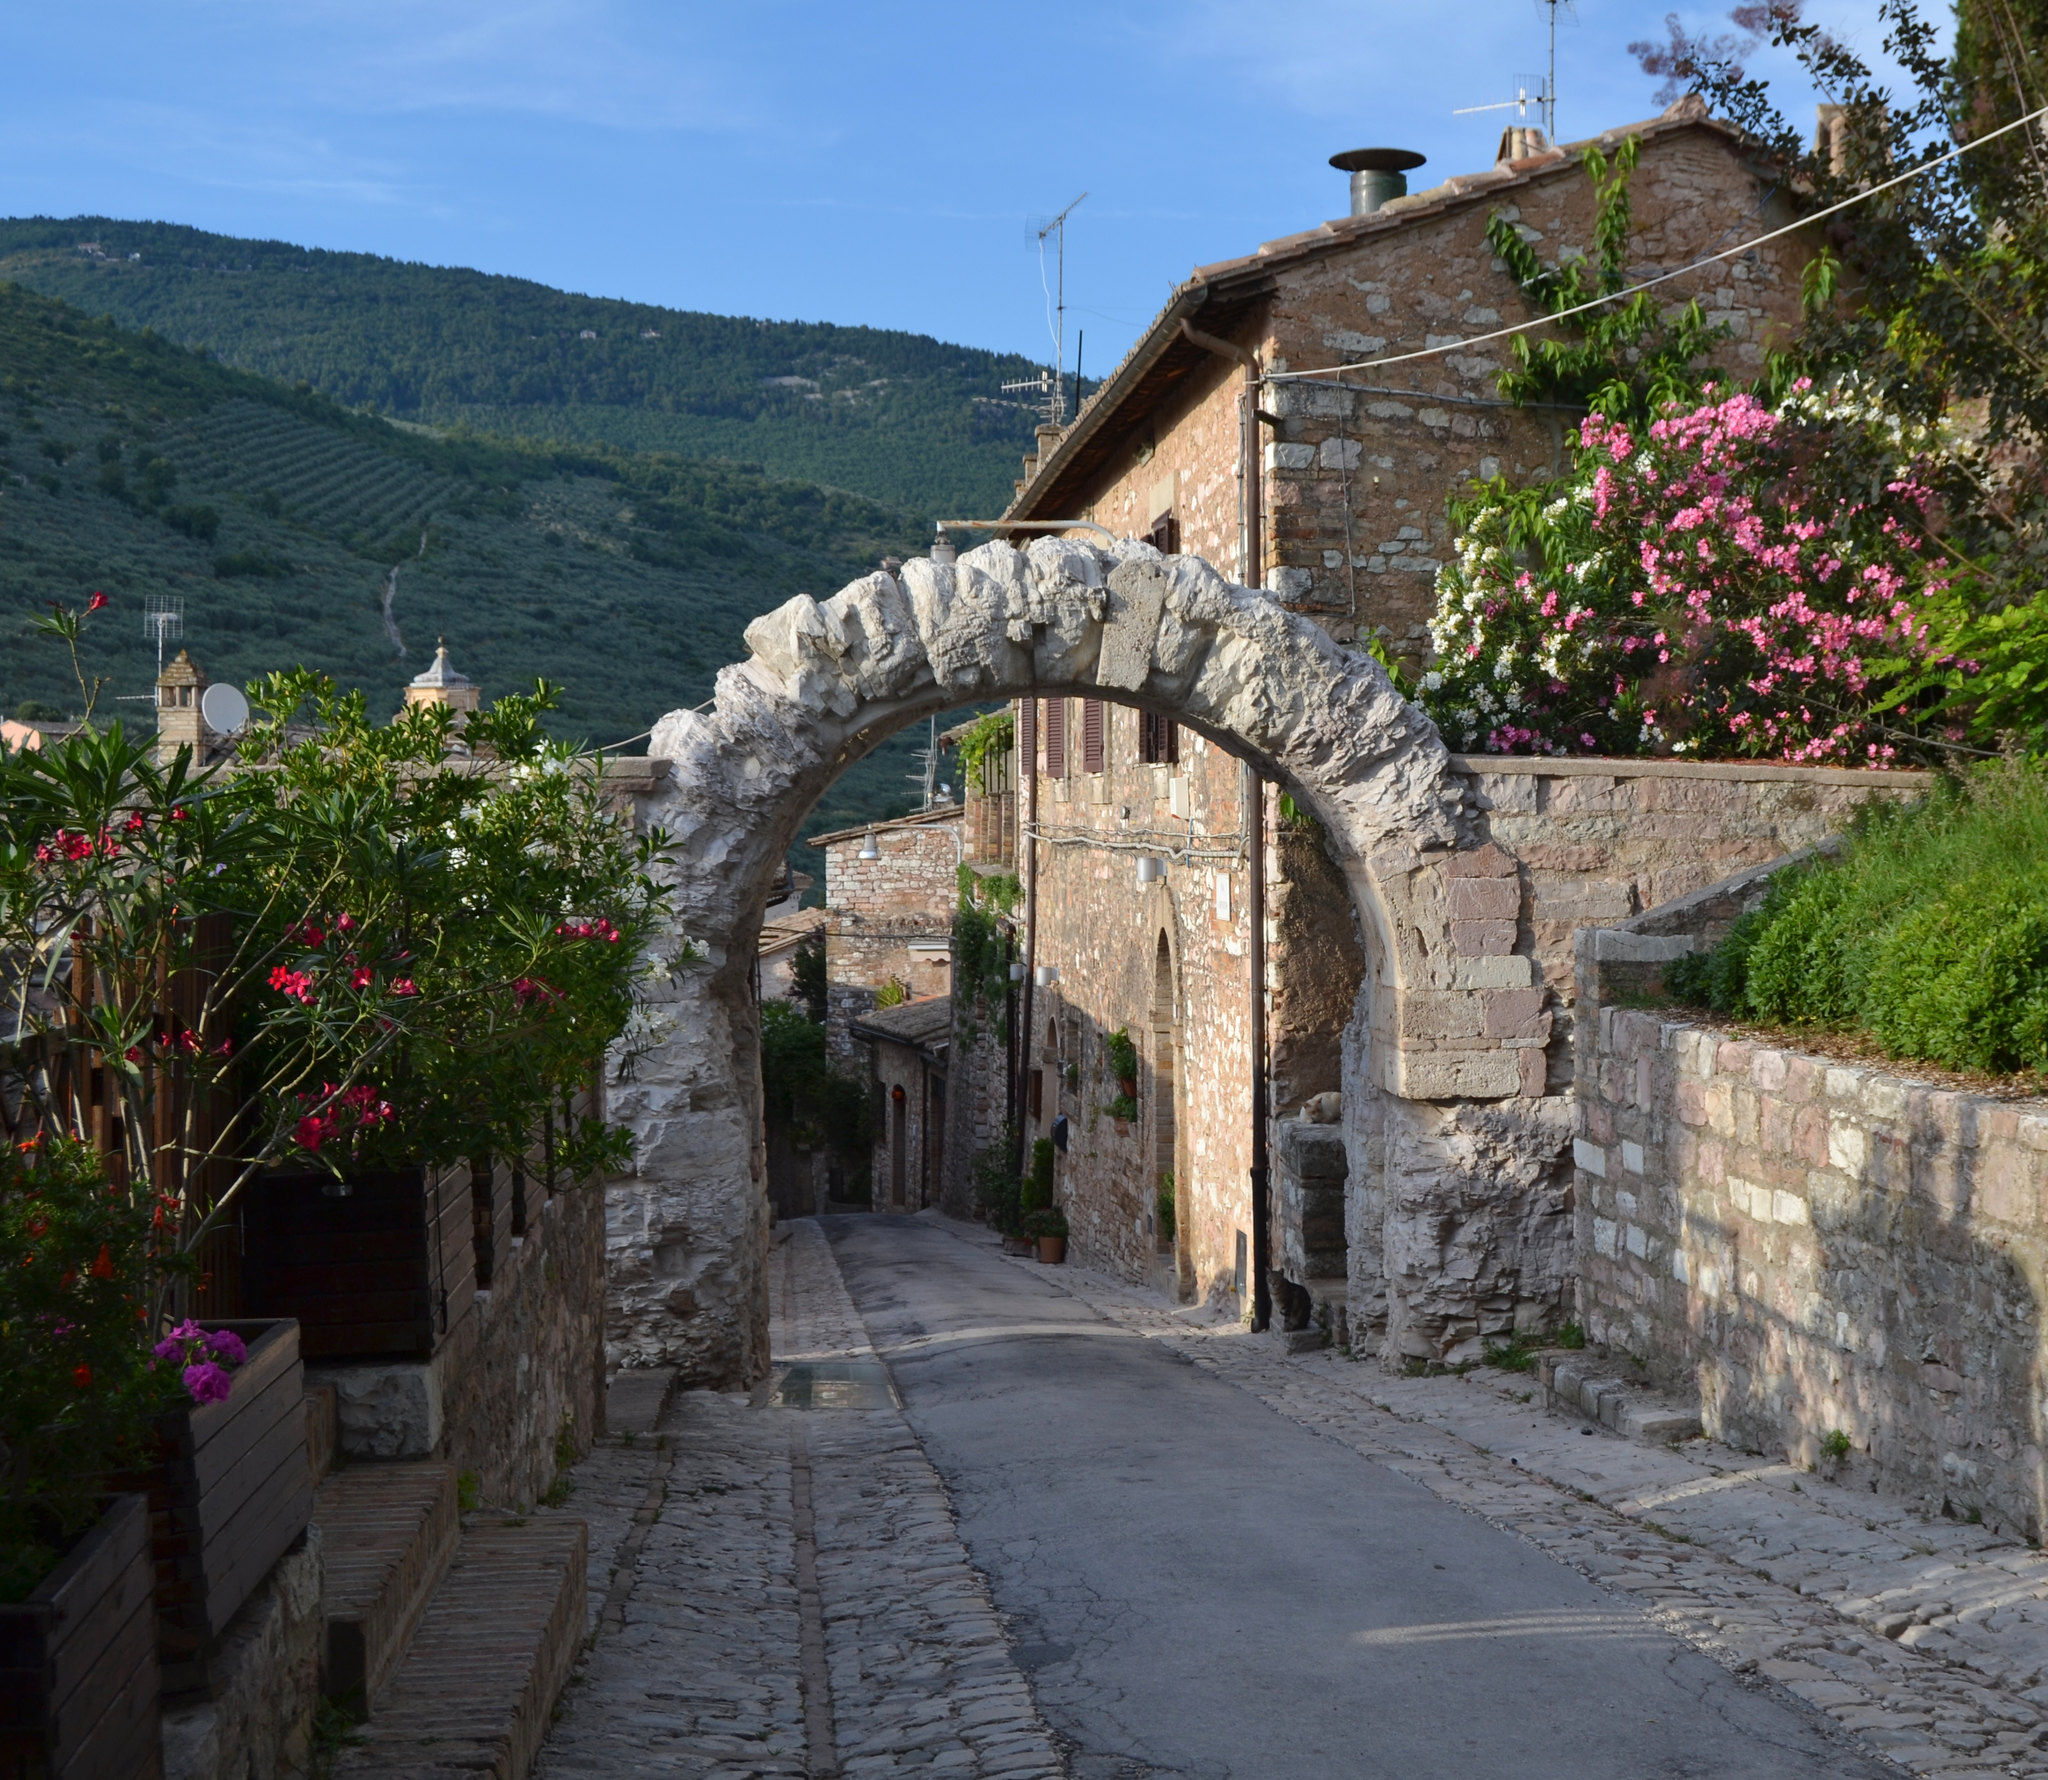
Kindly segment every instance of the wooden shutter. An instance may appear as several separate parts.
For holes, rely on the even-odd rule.
[[[1085,773],[1097,774],[1105,771],[1105,708],[1102,700],[1085,698],[1082,702],[1082,769]]]
[[[1067,713],[1067,701],[1063,698],[1048,701],[1046,707],[1045,769],[1048,776],[1058,780],[1067,777],[1066,721]]]
[[[1140,757],[1142,762],[1150,764],[1177,764],[1179,760],[1178,726],[1170,720],[1152,713],[1140,713]]]
[[[1020,700],[1017,709],[1017,785],[1021,788],[1024,777],[1038,771],[1037,719],[1038,703],[1035,699]]]

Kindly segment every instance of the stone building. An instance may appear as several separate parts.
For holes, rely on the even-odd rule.
[[[867,1047],[876,1116],[876,1140],[872,1173],[872,1205],[876,1211],[915,1212],[938,1200],[944,1168],[947,1109],[947,1054],[952,1024],[951,1000],[944,995],[873,1010],[851,1022],[852,1036]]]
[[[438,639],[434,661],[407,684],[404,693],[404,707],[440,706],[456,713],[457,724],[480,709],[481,688],[450,664],[445,638]]]
[[[1345,643],[1375,635],[1413,667],[1422,663],[1452,496],[1474,480],[1555,473],[1576,411],[1514,407],[1496,392],[1504,351],[1484,342],[1389,369],[1290,382],[1286,375],[1456,345],[1533,313],[1483,236],[1501,214],[1550,261],[1589,251],[1596,206],[1578,153],[1511,131],[1493,168],[1407,196],[1387,150],[1337,158],[1355,168],[1353,215],[1194,273],[1068,429],[1043,428],[1008,519],[1076,519],[1226,566]],[[1019,704],[1022,804],[1036,775],[1038,887],[1031,1025],[1014,1079],[973,1088],[1017,1099],[1027,1141],[1066,1119],[1059,1177],[1077,1259],[1141,1279],[1168,1253],[1180,1292],[1249,1308],[1255,1154],[1252,986],[1261,969],[1269,1116],[1296,1115],[1342,1085],[1368,961],[1349,890],[1319,825],[1218,746],[1151,712],[1084,698]],[[1483,1037],[1494,1047],[1424,1096],[1476,1103],[1432,1138],[1458,1186],[1389,1183],[1373,1104],[1348,1106],[1350,1259],[1328,1244],[1327,1137],[1268,1158],[1271,1284],[1285,1313],[1435,1357],[1476,1331],[1542,1324],[1561,1312],[1568,1273],[1569,958],[1538,961],[1547,921],[1619,919],[1643,905],[1614,859],[1541,847],[1528,858],[1495,846],[1464,860],[1450,889],[1450,936],[1487,1011],[1444,1009],[1443,1042]],[[1692,100],[1597,140],[1606,155],[1636,137],[1631,276],[1661,272],[1791,217],[1749,144]],[[1728,330],[1727,362],[1752,369],[1774,330],[1796,323],[1803,246],[1792,240],[1692,274],[1685,285]],[[1389,1215],[1398,1267],[1409,1239],[1439,1250],[1417,1276],[1462,1268],[1486,1285],[1413,1320],[1388,1303]],[[1246,484],[1247,360],[1258,367],[1256,487]],[[1135,1092],[1121,1094],[1108,1064],[1113,1035],[1136,1047]],[[1266,922],[1255,935],[1248,911],[1254,847],[1261,849]],[[1531,780],[1492,780],[1515,809]],[[1659,883],[1694,863],[1659,852]],[[991,826],[969,798],[969,831]]]
[[[840,1064],[859,1063],[852,1023],[878,1006],[942,996],[950,991],[950,926],[962,853],[960,808],[949,804],[900,819],[818,836],[811,841],[826,857],[827,1056]]]
[[[1747,140],[1688,95],[1658,117],[1560,148],[1541,147],[1540,131],[1507,131],[1495,165],[1406,196],[1401,175],[1365,166],[1353,174],[1353,214],[1194,271],[1067,429],[1043,428],[1007,518],[1040,521],[1082,517],[1121,537],[1148,537],[1165,552],[1195,554],[1324,625],[1340,642],[1375,634],[1411,665],[1425,654],[1435,575],[1449,540],[1446,498],[1475,478],[1522,480],[1557,471],[1576,410],[1513,407],[1497,394],[1507,342],[1485,341],[1378,369],[1287,381],[1301,373],[1461,345],[1535,313],[1483,237],[1491,215],[1505,216],[1548,263],[1592,254],[1595,203],[1578,156],[1589,145],[1611,157],[1629,136],[1641,144],[1632,186],[1631,278],[1667,272],[1795,219],[1788,193]],[[1806,240],[1792,235],[1733,260],[1698,266],[1662,293],[1673,303],[1695,296],[1728,333],[1721,360],[1742,375],[1760,368],[1767,345],[1797,324]],[[1247,354],[1268,380],[1259,391],[1259,488],[1247,491],[1242,449]],[[1244,536],[1248,507],[1264,516],[1256,541]],[[1384,150],[1337,158],[1407,159]]]

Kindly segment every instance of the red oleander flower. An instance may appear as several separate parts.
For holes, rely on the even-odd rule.
[[[91,596],[86,609],[88,613],[105,609],[110,603],[103,592],[95,591]]]

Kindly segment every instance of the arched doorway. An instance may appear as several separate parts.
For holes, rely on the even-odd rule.
[[[722,671],[711,708],[673,713],[657,724],[649,752],[670,763],[665,780],[637,803],[640,824],[667,832],[676,946],[609,1087],[609,1108],[639,1139],[634,1175],[612,1188],[610,1325],[615,1359],[678,1364],[693,1380],[746,1382],[763,1374],[768,1356],[763,1268],[767,1244],[757,1026],[748,980],[767,889],[803,817],[840,770],[904,726],[971,701],[1020,696],[1089,696],[1165,714],[1276,780],[1321,822],[1350,887],[1369,962],[1355,1014],[1355,1094],[1414,1104],[1417,1146],[1443,1145],[1433,1103],[1510,1098],[1519,1091],[1516,1055],[1488,1036],[1480,1008],[1491,978],[1467,969],[1453,930],[1453,879],[1513,870],[1474,846],[1462,792],[1434,726],[1394,691],[1380,666],[1259,593],[1232,586],[1198,558],[1162,558],[1148,543],[1096,547],[1043,538],[1021,550],[995,543],[947,564],[920,559],[858,581],[823,603],[801,596],[748,627],[749,659]],[[1398,1166],[1399,1120],[1385,1120],[1389,1173]],[[693,1313],[681,1321],[667,1308],[684,1279]]]

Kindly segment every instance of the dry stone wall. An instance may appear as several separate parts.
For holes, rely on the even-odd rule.
[[[1582,936],[1576,1163],[1578,1298],[1589,1335],[1637,1358],[1667,1388],[1697,1391],[1705,1430],[1732,1443],[1827,1467],[1843,1456],[1876,1486],[1960,1516],[1980,1515],[2040,1539],[2048,1522],[2048,1354],[2041,1310],[2048,1287],[2048,1101],[1992,1099],[1731,1035],[1671,1012],[1617,1004],[1655,990],[1668,959],[1711,940],[1760,895],[1768,873],[1750,872],[1649,914],[1619,930]],[[1834,1434],[1847,1438],[1848,1454],[1829,1452]]]

